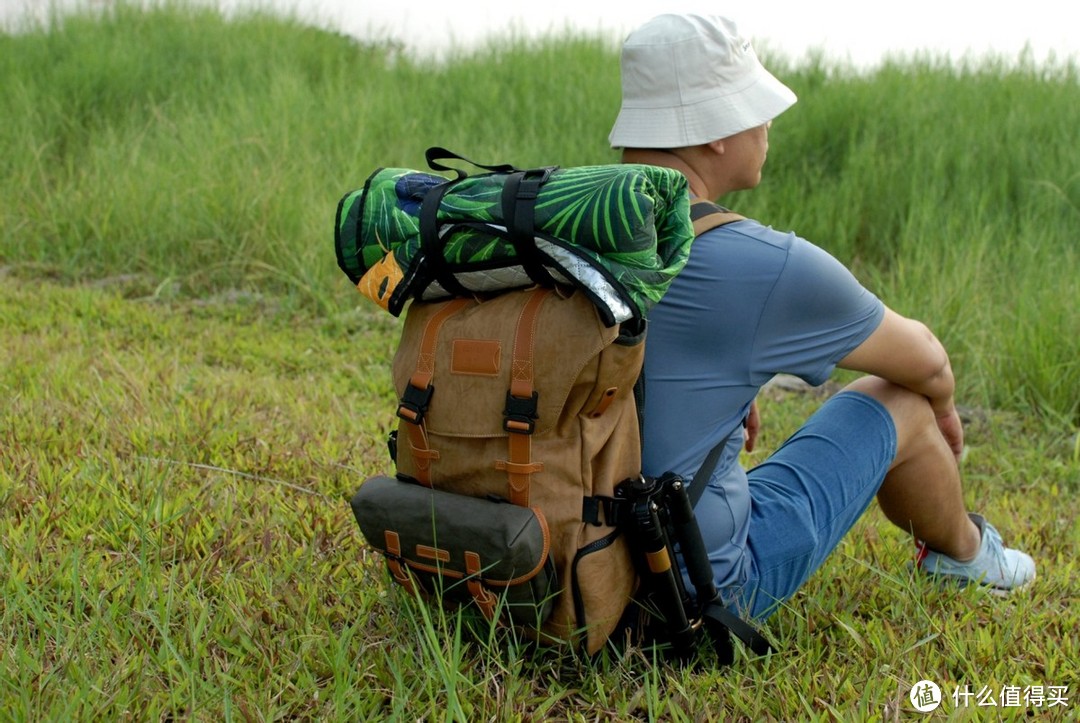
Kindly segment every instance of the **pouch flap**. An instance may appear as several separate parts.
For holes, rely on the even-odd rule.
[[[365,481],[351,500],[353,512],[368,544],[385,554],[397,557],[412,568],[452,578],[464,578],[473,574],[479,561],[479,578],[487,585],[496,587],[520,584],[535,576],[543,569],[549,554],[549,533],[543,516],[538,510],[490,500],[465,496],[431,489],[385,476],[376,476]]]

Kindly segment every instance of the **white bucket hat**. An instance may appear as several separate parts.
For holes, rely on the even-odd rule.
[[[622,86],[622,106],[608,139],[613,147],[634,148],[673,148],[697,145],[728,137],[770,121],[796,102],[796,95],[762,66],[748,39],[742,36],[733,21],[715,16],[665,14],[658,16],[631,33],[623,44],[621,58]]]

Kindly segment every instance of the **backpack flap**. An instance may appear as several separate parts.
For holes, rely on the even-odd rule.
[[[385,556],[394,579],[409,589],[441,594],[445,601],[474,601],[490,620],[501,610],[515,622],[536,627],[548,617],[556,590],[554,565],[549,555],[550,538],[546,522],[539,510],[481,498],[475,498],[434,490],[385,476],[376,476],[364,482],[350,503],[366,542]]]
[[[581,372],[620,335],[618,327],[605,327],[587,297],[580,293],[529,290],[506,293],[479,303],[461,298],[447,304],[413,304],[406,318],[405,327],[394,361],[395,385],[401,395],[420,369],[431,370],[430,382],[438,392],[425,418],[427,433],[459,438],[506,437],[503,412],[506,406],[506,396],[525,365],[526,373],[537,375],[538,402],[535,433],[550,433],[559,420]],[[526,326],[516,323],[526,312],[530,300],[540,301]],[[530,344],[522,351],[518,340],[523,330]],[[517,362],[514,351],[520,351],[525,358]],[[636,370],[627,374],[635,379]]]

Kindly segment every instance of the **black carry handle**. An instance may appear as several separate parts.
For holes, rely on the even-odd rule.
[[[510,164],[488,165],[478,163],[444,148],[435,146],[427,149],[425,153],[426,161],[432,170],[452,172],[456,174],[456,180],[463,180],[468,174],[458,168],[443,164],[438,161],[449,159],[463,161],[478,168],[498,173],[513,173],[520,170]]]
[[[451,185],[468,177],[465,171],[441,162],[447,160],[462,161],[484,170],[507,175],[501,199],[501,207],[508,238],[513,246],[525,272],[535,284],[553,287],[554,281],[544,266],[545,258],[536,247],[534,239],[535,223],[534,219],[535,205],[541,188],[558,166],[549,166],[523,170],[509,164],[492,165],[479,163],[442,147],[434,146],[426,150],[425,157],[430,169],[438,171],[450,171],[456,175],[426,206],[429,210],[427,215],[421,215],[421,235],[425,255],[433,259],[437,249],[441,249],[436,233],[435,216],[440,199]],[[467,293],[444,268],[436,271],[438,279],[446,291],[456,295]]]

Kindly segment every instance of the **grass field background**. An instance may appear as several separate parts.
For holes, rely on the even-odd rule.
[[[1069,685],[1070,706],[1027,707],[1049,719],[1067,719],[1076,708],[1080,445],[1080,272],[1075,241],[1080,215],[1080,82],[1075,65],[1036,66],[1019,58],[968,66],[925,57],[860,73],[811,61],[797,67],[766,59],[802,100],[774,124],[763,186],[724,203],[781,228],[792,228],[831,251],[899,312],[925,320],[950,347],[969,421],[965,497],[1040,564],[1032,591],[1008,600],[930,586],[908,573],[909,544],[872,509],[822,570],[766,627],[784,651],[768,660],[742,659],[730,670],[652,665],[639,654],[588,662],[561,655],[530,657],[465,620],[430,614],[394,591],[357,532],[346,501],[366,474],[390,470],[384,444],[394,402],[387,368],[401,323],[360,298],[335,266],[331,227],[337,200],[380,165],[423,169],[423,149],[438,144],[483,162],[574,165],[615,161],[605,139],[618,105],[617,49],[586,36],[495,42],[435,64],[257,12],[227,20],[214,10],[164,2],[149,10],[118,4],[0,40],[0,425],[0,717],[14,720],[543,719],[906,719],[914,716],[906,694],[918,679],[936,680],[945,690]],[[818,396],[776,392],[763,400],[765,450],[775,448],[821,400]],[[948,703],[943,714],[979,720],[988,711]]]

